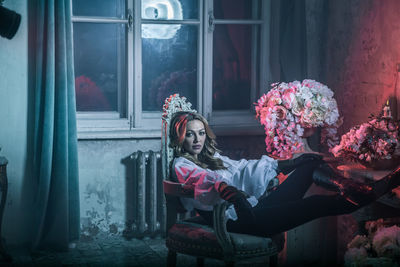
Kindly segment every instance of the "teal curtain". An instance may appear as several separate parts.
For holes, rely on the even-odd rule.
[[[270,79],[270,83],[279,81],[284,82],[290,82],[294,80],[302,80],[307,78],[307,41],[305,0],[281,0],[277,1],[271,0],[270,5],[271,12],[270,25],[270,49],[269,53]]]
[[[37,184],[35,203],[33,230],[33,249],[53,249],[64,250],[68,248],[68,243],[79,238],[79,216],[78,167],[74,76],[72,43],[71,0],[37,0],[34,5],[36,26],[35,31],[35,64],[34,113],[34,145],[33,154],[34,174]]]
[[[306,22],[305,0],[280,0],[280,51],[281,81],[289,82],[295,80],[302,80],[307,78],[307,45]]]

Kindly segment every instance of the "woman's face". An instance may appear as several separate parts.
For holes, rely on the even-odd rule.
[[[183,144],[183,148],[189,153],[196,158],[198,154],[202,151],[206,137],[206,133],[204,125],[200,120],[192,120],[187,123],[186,128],[186,133],[185,138]]]

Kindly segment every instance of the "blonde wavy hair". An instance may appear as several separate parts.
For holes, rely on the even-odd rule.
[[[170,124],[169,132],[170,144],[169,146],[173,149],[174,157],[183,157],[193,162],[199,166],[203,168],[207,168],[213,170],[226,169],[223,164],[222,159],[214,157],[215,152],[220,152],[216,147],[217,143],[215,142],[216,137],[215,135],[209,126],[207,121],[201,114],[185,111],[181,111],[175,113],[171,119]],[[197,158],[196,158],[186,151],[183,147],[184,140],[186,135],[186,126],[188,122],[193,120],[197,120],[201,121],[204,125],[206,136],[204,146]]]

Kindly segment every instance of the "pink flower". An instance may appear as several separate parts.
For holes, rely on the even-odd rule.
[[[341,137],[340,143],[331,150],[335,157],[341,156],[351,160],[356,160],[362,163],[370,163],[376,160],[392,159],[393,157],[397,157],[396,152],[400,148],[399,131],[398,132],[399,123],[392,120],[383,119],[379,117],[354,127]]]
[[[288,88],[284,90],[282,94],[282,100],[285,107],[285,108],[290,109],[295,98],[295,92],[296,92],[294,88]]]
[[[284,120],[286,117],[287,112],[288,112],[286,108],[282,106],[275,106],[273,109],[276,114],[277,114],[277,118],[280,120]]]
[[[272,89],[267,93],[261,96],[255,105],[256,116],[264,126],[266,134],[266,149],[269,154],[275,157],[286,158],[292,157],[292,154],[303,150],[303,144],[301,138],[304,128],[321,127],[329,127],[333,128],[338,127],[338,112],[336,102],[333,98],[333,93],[329,88],[324,85],[312,80],[304,80],[303,82],[295,81],[288,83],[276,83],[272,85]],[[326,131],[324,141],[331,147],[337,143],[336,131]]]

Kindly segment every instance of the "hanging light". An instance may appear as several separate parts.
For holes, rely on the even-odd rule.
[[[142,18],[146,19],[161,20],[183,20],[183,14],[181,5],[180,1],[176,0],[142,0]],[[144,38],[165,39],[169,39],[175,36],[176,32],[180,29],[181,25],[171,25],[149,24],[143,24],[142,31],[142,37]]]

